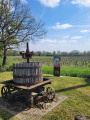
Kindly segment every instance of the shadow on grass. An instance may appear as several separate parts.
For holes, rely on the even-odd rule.
[[[50,78],[55,77],[53,75],[45,74],[42,76],[45,78]]]
[[[54,76],[52,76],[46,75],[48,76],[44,76],[44,78],[52,78]]]
[[[68,91],[79,88],[90,86],[90,79],[88,78],[85,79],[86,84],[82,85],[79,85],[67,88],[56,90],[56,92],[63,92]]]
[[[23,91],[17,91],[15,92],[10,95],[5,99],[4,100],[1,96],[0,99],[0,117],[1,119],[0,120],[11,120],[9,119],[16,115],[22,112],[22,111],[26,111],[30,109],[30,105],[29,107],[30,103],[27,102],[25,96],[27,95],[24,95]]]
[[[0,120],[10,120],[10,117],[11,119],[14,115],[11,114],[5,110],[0,107]]]
[[[90,78],[85,78],[85,82],[88,84],[90,84]]]

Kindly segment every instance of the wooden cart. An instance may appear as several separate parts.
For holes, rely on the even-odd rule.
[[[27,93],[26,96],[27,100],[30,102],[30,106],[33,107],[34,103],[42,99],[53,100],[55,97],[55,90],[51,87],[47,87],[46,91],[44,87],[44,86],[48,84],[51,84],[51,81],[53,81],[53,79],[45,78],[43,78],[43,82],[41,82],[41,83],[29,86],[23,86],[19,84],[14,83],[13,80],[9,80],[2,82],[0,82],[0,84],[4,85],[1,90],[2,97],[5,99],[6,98],[12,93],[17,90],[23,90],[25,94],[26,93]],[[32,91],[33,92],[37,93],[37,95],[32,95]]]

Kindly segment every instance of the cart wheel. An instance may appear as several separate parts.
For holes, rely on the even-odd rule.
[[[9,86],[3,86],[1,90],[2,97],[5,98],[10,94],[10,90]]]
[[[47,97],[49,100],[53,100],[55,97],[55,92],[54,88],[50,87],[49,87],[46,89]]]

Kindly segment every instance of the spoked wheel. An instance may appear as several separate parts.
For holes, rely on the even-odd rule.
[[[3,86],[1,90],[2,97],[5,98],[9,95],[10,95],[10,87],[8,86]]]
[[[55,97],[55,92],[54,88],[50,87],[49,87],[46,89],[47,97],[49,100],[53,100]]]

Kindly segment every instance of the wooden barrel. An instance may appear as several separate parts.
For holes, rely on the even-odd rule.
[[[32,62],[30,63],[19,63],[13,64],[13,82],[18,84],[27,85],[31,85],[36,84],[42,82],[43,82],[42,71],[42,63],[40,62]]]

